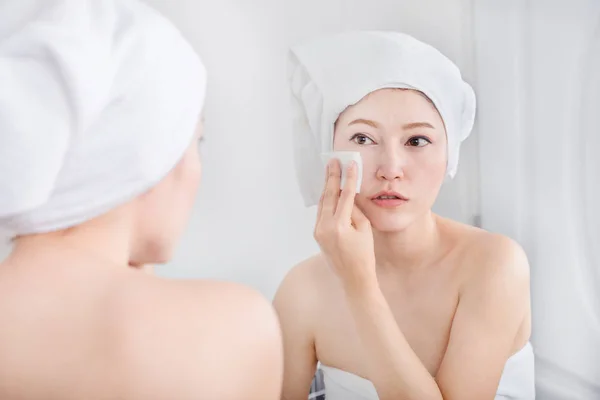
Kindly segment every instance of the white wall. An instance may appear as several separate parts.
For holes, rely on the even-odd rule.
[[[209,72],[209,94],[206,112],[206,145],[204,149],[204,179],[193,220],[175,259],[168,265],[158,268],[161,275],[181,277],[213,277],[243,282],[261,290],[267,296],[272,296],[285,273],[297,262],[313,254],[317,248],[312,238],[315,210],[303,208],[295,178],[292,161],[285,57],[288,46],[314,35],[351,29],[392,29],[405,31],[439,48],[457,63],[469,81],[473,81],[471,23],[471,6],[468,0],[428,0],[419,2],[391,0],[366,1],[330,0],[264,0],[249,2],[244,0],[196,1],[148,0],[180,27],[204,59]],[[467,222],[472,220],[478,201],[476,183],[476,133],[466,143],[457,177],[442,190],[436,209],[440,213]]]

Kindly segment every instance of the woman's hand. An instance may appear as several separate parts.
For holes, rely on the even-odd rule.
[[[345,184],[340,195],[341,167],[337,158],[328,162],[325,188],[320,200],[314,235],[328,263],[347,290],[358,290],[377,281],[375,269],[375,260],[373,238],[370,222],[354,203],[356,193],[357,175],[357,167],[355,162],[351,162],[347,171]]]

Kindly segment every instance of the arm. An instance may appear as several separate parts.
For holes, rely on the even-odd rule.
[[[516,334],[527,313],[529,305],[529,271],[526,257],[521,249],[511,241],[503,238],[494,242],[477,265],[477,270],[463,288],[451,330],[449,344],[436,379],[431,376],[411,348],[398,326],[379,288],[373,283],[346,289],[348,301],[363,346],[370,379],[377,389],[381,400],[410,399],[462,400],[469,399],[478,400],[494,398],[504,366],[511,353]]]
[[[530,298],[529,264],[526,255],[520,246],[508,238],[495,236],[492,243],[482,244],[482,255],[479,268],[470,281],[466,282],[453,323],[448,348],[437,375],[437,380],[445,399],[494,399],[506,361],[512,354],[515,339],[521,325],[529,316]]]
[[[313,308],[310,303],[316,300],[315,285],[310,284],[309,272],[311,259],[291,270],[282,283],[278,290],[274,300],[274,306],[278,315],[282,331],[284,347],[284,371],[282,400],[306,400],[309,394],[310,386],[314,376],[317,362],[312,325],[311,326]]]

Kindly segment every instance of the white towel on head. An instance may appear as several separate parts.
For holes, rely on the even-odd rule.
[[[201,60],[176,28],[157,12],[137,0],[13,0],[0,3],[0,228],[15,234],[47,232],[73,226],[100,215],[146,191],[163,178],[176,164],[191,143],[204,101],[207,74]]]
[[[289,55],[289,84],[291,88],[292,101],[294,155],[297,177],[305,205],[309,207],[318,203],[323,185],[323,165],[320,160],[320,154],[332,151],[334,124],[341,112],[375,90],[386,88],[402,88],[418,90],[427,96],[437,108],[445,124],[448,141],[448,154],[447,173],[451,178],[455,175],[458,163],[460,143],[469,136],[474,123],[476,103],[474,93],[470,85],[464,81],[457,66],[435,48],[403,33],[387,31],[355,31],[321,37],[291,48]]]

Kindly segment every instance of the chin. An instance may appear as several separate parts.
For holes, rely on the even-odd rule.
[[[158,246],[150,253],[152,261],[149,263],[158,264],[164,264],[168,262],[172,259],[173,255],[173,251],[172,246],[162,245],[164,246]]]
[[[154,240],[146,242],[141,251],[138,251],[134,260],[136,264],[140,265],[153,264],[164,264],[170,261],[173,255],[173,246],[165,240]]]
[[[372,229],[384,233],[394,233],[403,231],[408,228],[413,221],[412,219],[406,217],[400,216],[393,216],[395,217],[379,218],[370,218]]]
[[[387,210],[376,208],[372,208],[363,211],[370,222],[373,229],[380,232],[389,233],[400,232],[404,230],[413,223],[415,219],[413,214],[409,212],[401,210]]]

